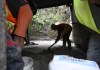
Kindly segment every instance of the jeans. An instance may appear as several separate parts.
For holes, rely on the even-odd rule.
[[[89,43],[88,51],[87,52],[87,59],[92,60],[97,62],[100,68],[100,34],[93,33],[90,38]]]
[[[24,64],[24,63],[21,56],[22,50],[23,49],[15,44],[15,43],[9,34],[7,32],[6,36],[7,34],[6,38],[7,37],[6,43],[7,45],[7,70],[23,70]]]

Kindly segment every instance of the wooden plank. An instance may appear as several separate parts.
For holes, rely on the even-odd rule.
[[[6,70],[6,49],[5,45],[6,47],[5,40],[5,26],[4,22],[5,22],[4,18],[5,12],[4,4],[3,0],[0,0],[0,70]]]

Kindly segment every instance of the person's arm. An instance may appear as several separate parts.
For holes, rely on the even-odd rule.
[[[24,37],[25,39],[27,29],[29,24],[31,20],[33,15],[30,7],[27,3],[26,5],[21,6],[19,10],[18,18],[17,22],[17,26],[14,33],[15,35],[14,39],[19,46],[22,47],[23,47],[24,41]]]
[[[58,31],[58,34],[56,39],[55,42],[56,44],[61,38],[61,31]]]

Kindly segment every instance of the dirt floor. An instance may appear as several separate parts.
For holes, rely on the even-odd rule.
[[[44,41],[39,42],[38,40],[38,45],[29,45],[25,48],[23,48],[23,56],[28,56],[32,58],[33,58],[33,64],[34,70],[49,70],[49,69],[48,65],[51,60],[52,60],[54,55],[68,55],[76,58],[85,59],[86,57],[85,53],[82,52],[74,47],[72,48],[74,49],[70,49],[66,48],[60,46],[62,45],[56,45],[56,47],[53,47],[51,51],[49,51],[48,52],[47,47],[51,45],[50,44],[49,42],[47,43],[42,42]]]

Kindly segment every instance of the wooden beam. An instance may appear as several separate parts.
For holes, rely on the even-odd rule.
[[[6,50],[5,37],[5,26],[4,22],[5,24],[5,18],[4,20],[5,15],[4,17],[5,13],[4,2],[3,1],[5,0],[0,0],[0,70],[6,70]]]

